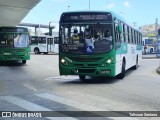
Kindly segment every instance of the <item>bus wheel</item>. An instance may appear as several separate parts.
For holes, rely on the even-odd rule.
[[[25,64],[26,62],[26,60],[22,60],[22,63]]]
[[[34,51],[35,54],[39,54],[39,49],[37,48],[35,48]]]
[[[86,76],[84,75],[79,75],[79,79],[82,81],[84,81]]]
[[[138,67],[138,56],[136,59],[136,65],[133,66],[133,70],[136,70]]]
[[[116,76],[116,78],[121,79],[123,79],[125,75],[125,62],[123,60],[122,65],[121,73]]]

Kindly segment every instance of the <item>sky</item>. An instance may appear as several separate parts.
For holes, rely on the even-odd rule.
[[[43,24],[48,25],[50,21],[52,23],[50,24],[57,27],[53,30],[56,31],[58,31],[58,23],[60,16],[63,12],[70,11],[79,11],[79,10],[83,11],[87,10],[87,11],[91,10],[110,11],[116,12],[118,14],[124,18],[132,27],[135,22],[137,26],[135,27],[139,28],[138,27],[150,24],[155,24],[156,19],[157,17],[160,22],[160,0],[41,0],[41,2],[35,6],[21,22],[24,23],[28,23]]]

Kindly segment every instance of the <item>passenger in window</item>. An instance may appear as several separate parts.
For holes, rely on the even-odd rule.
[[[83,31],[80,31],[80,36],[79,34],[80,39],[80,43],[84,43],[85,39],[84,40],[84,35]]]
[[[104,37],[100,38],[103,39],[105,39],[111,41],[112,41],[112,36],[110,34],[109,30],[106,30]]]
[[[7,36],[6,42],[7,40],[7,45],[13,45],[13,41],[11,36]]]
[[[90,31],[86,31],[85,38],[85,42],[86,46],[91,46],[93,50],[94,46],[94,42],[96,41],[92,38]]]
[[[78,32],[77,28],[74,28],[72,39],[73,43],[75,44],[79,44],[80,37],[78,36]]]
[[[98,35],[96,34],[95,33],[93,39],[96,41],[98,41]]]

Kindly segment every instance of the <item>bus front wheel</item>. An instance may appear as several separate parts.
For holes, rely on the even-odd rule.
[[[125,62],[123,60],[122,65],[121,73],[116,76],[116,78],[121,79],[123,79],[125,75]]]
[[[22,63],[25,64],[26,64],[26,60],[22,60]]]
[[[37,48],[35,48],[34,51],[35,54],[39,54],[39,49]]]
[[[84,75],[79,75],[79,79],[82,81],[84,81],[86,76]]]

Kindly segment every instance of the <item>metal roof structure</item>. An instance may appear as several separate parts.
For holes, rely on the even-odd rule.
[[[29,13],[31,9],[35,7],[41,0],[0,0],[0,26],[15,26],[20,23],[25,16]]]
[[[25,26],[29,27],[42,28],[49,28],[49,26],[53,29],[54,27],[55,29],[55,26],[49,25],[37,24],[29,23],[19,23],[18,26]]]
[[[35,29],[35,35],[37,35],[37,28],[45,28],[49,29],[50,26],[51,30],[55,28],[56,27],[49,24],[49,25],[40,24],[26,23],[20,23],[16,26],[23,26],[30,27],[34,27]]]

